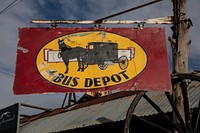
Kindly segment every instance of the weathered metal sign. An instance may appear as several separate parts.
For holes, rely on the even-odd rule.
[[[3,133],[18,133],[19,119],[19,105],[18,103],[13,105],[0,110],[0,132]]]
[[[142,29],[128,28],[102,28],[98,29],[88,28],[58,28],[54,29],[46,28],[23,28],[19,30],[19,37],[16,68],[14,86],[14,94],[21,94],[42,93],[51,92],[63,92],[98,91],[106,91],[115,89],[128,90],[158,90],[167,91],[171,89],[165,36],[164,29],[160,28],[146,28]]]

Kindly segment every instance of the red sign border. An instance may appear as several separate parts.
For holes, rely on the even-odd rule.
[[[143,83],[140,79],[140,78],[144,78],[144,74],[146,70],[149,63],[149,60],[148,61],[147,59],[147,63],[144,70],[141,72],[135,77],[124,83],[112,86],[104,87],[93,89],[75,89],[67,88],[62,86],[56,85],[56,87],[58,87],[56,91],[51,91],[54,89],[50,89],[53,85],[55,89],[55,87],[49,80],[48,82],[51,84],[47,85],[46,85],[48,89],[42,90],[38,89],[35,91],[24,91],[24,89],[20,89],[19,84],[17,84],[16,78],[17,72],[16,72],[14,84],[14,93],[17,94],[28,94],[37,93],[56,92],[74,92],[99,91],[116,90],[114,89],[119,88],[122,90],[142,90],[141,87],[144,88],[145,85],[142,85]],[[64,33],[61,35],[54,37],[49,41],[49,40],[45,43],[44,44],[40,49],[48,43],[56,38],[58,38],[68,34],[71,34],[79,32],[98,31],[103,31],[119,35],[128,38],[133,41],[137,43],[145,52],[147,56],[148,59],[149,59],[149,56],[146,50],[138,41],[133,39],[135,37],[131,38],[126,36],[127,35],[122,35],[122,33],[118,34],[116,32],[116,30],[126,29],[130,31],[132,29],[139,32],[146,30],[144,29],[149,29],[150,31],[153,29],[157,31],[161,30],[160,31],[162,32],[162,36],[161,38],[165,37],[164,31],[165,30],[161,28],[157,28],[153,27],[155,28],[145,28],[142,30],[138,29],[136,30],[132,28],[101,28],[97,30],[98,29],[88,28],[56,28],[57,31],[62,30],[71,30],[67,33]],[[166,83],[166,87],[161,88],[159,87],[164,86],[161,84],[154,88],[151,88],[151,85],[147,85],[145,86],[149,86],[149,88],[143,90],[163,91],[170,91],[171,89],[171,85],[169,73],[169,68],[167,73],[168,76],[165,76],[166,79],[165,80],[169,83]],[[21,31],[28,30],[41,30],[39,29],[45,30],[45,28],[23,28],[19,30],[19,36],[21,32]],[[55,29],[46,29],[48,32],[48,30],[51,32],[55,32]],[[46,82],[47,80],[45,79],[39,74],[45,81],[43,82]],[[166,49],[166,45],[164,42],[164,46]],[[16,64],[20,63],[19,62],[18,59]],[[17,53],[22,52],[18,50]],[[35,66],[38,73],[39,73],[36,66]],[[39,51],[38,51],[36,55],[37,56]],[[168,59],[166,62],[168,63]],[[16,69],[17,71],[17,67],[16,65]],[[166,53],[165,53],[166,55],[168,54]]]

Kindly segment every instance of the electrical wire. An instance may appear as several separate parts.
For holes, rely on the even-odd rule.
[[[15,0],[12,2],[2,10],[1,9],[0,14],[3,14],[5,12],[9,9],[13,7],[18,3],[15,3],[20,1],[17,0]]]
[[[154,4],[163,0],[155,0],[150,2],[134,7],[123,11],[107,16],[96,20],[94,21],[97,23],[101,23],[103,20],[108,19],[113,17],[118,16],[125,13],[138,9],[142,8],[146,6],[148,6],[152,4]]]
[[[4,3],[6,0],[2,0],[0,3],[0,5]]]
[[[16,2],[11,6],[10,7],[9,9],[15,6],[23,0],[19,0]],[[7,10],[8,10],[8,9],[7,8]]]
[[[15,76],[11,73],[10,73],[3,71],[0,70],[0,73],[7,75],[8,75],[8,76],[13,78]]]

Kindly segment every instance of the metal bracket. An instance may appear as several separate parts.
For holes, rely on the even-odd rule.
[[[139,24],[138,22],[138,27],[142,30],[144,27],[144,22],[140,22]]]
[[[55,23],[52,23],[51,26],[52,29],[56,29],[57,26],[59,26]]]
[[[99,24],[95,24],[94,27],[96,29],[98,29],[102,26]]]

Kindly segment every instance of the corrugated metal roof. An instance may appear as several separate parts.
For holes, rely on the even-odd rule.
[[[115,122],[117,121],[124,120],[128,109],[130,104],[135,96],[127,96],[129,97],[120,98],[115,100],[97,104],[95,105],[90,106],[81,108],[76,110],[70,111],[53,116],[39,119],[27,125],[21,127],[20,129],[20,133],[31,133],[40,132],[45,133],[54,132],[72,129],[82,127],[94,125],[99,124],[106,122],[111,122],[111,121]],[[105,120],[107,121],[102,121]]]
[[[190,98],[190,105],[192,108],[197,107],[198,103],[200,99],[200,82],[194,81],[192,82],[191,82],[190,86],[188,87],[190,87],[188,91],[188,93],[190,97],[189,100]]]
[[[110,101],[104,102],[89,106],[84,107],[74,110],[69,111],[52,116],[39,119],[32,122],[26,125],[21,126],[20,129],[20,133],[32,133],[39,132],[37,133],[43,132],[41,133],[57,132],[89,126],[96,125],[108,122],[114,122],[124,120],[126,116],[127,111],[132,101],[135,97],[135,95],[131,95],[133,96],[128,96]],[[166,97],[163,92],[148,92],[147,94],[164,112],[168,112],[172,110],[170,105]],[[156,114],[157,112],[143,97],[139,102],[135,110],[135,114],[138,116],[146,116]],[[191,108],[197,107],[198,105],[200,94],[200,83],[198,82],[192,82],[188,91],[190,98],[190,102]]]
[[[152,100],[165,112],[171,112],[172,110],[172,109],[169,102],[167,98],[163,92],[148,92],[147,94],[150,98]],[[200,82],[194,81],[189,85],[188,92],[190,103],[190,108],[194,108],[198,106],[198,103],[200,99]],[[157,112],[156,110],[152,108],[150,104],[143,98],[139,101],[139,102],[135,111],[135,114],[138,116],[146,116],[156,114]]]

